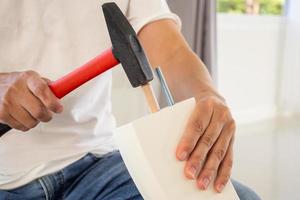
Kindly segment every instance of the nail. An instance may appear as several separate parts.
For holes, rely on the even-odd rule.
[[[203,178],[201,181],[202,185],[201,189],[205,190],[205,188],[206,190],[209,184],[209,179],[207,178]]]
[[[187,152],[182,152],[179,157],[180,160],[182,161],[186,160],[187,154]]]
[[[189,171],[189,175],[194,179],[196,179],[197,175],[197,168],[193,166],[191,167],[190,167]]]
[[[223,190],[225,186],[224,184],[219,184],[217,187],[218,192],[220,192],[220,194]]]

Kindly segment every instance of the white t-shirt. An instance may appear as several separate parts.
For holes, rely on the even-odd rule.
[[[100,5],[109,1],[97,0],[55,0],[51,1],[29,0],[24,1],[14,0],[0,0],[0,72],[7,72],[29,70],[33,70],[50,79],[55,80],[83,64],[111,46],[110,40]],[[59,115],[55,115],[52,121],[48,123],[42,123],[25,134],[14,129],[0,139],[0,189],[12,189],[23,185],[39,177],[57,171],[78,160],[88,152],[92,152],[100,156],[116,149],[112,137],[115,126],[114,118],[111,111],[110,91],[111,87],[111,72],[106,72],[62,99],[65,111]],[[170,12],[165,0],[114,0],[126,15],[137,32],[145,25],[152,21],[165,18],[173,19],[180,24],[178,17]]]

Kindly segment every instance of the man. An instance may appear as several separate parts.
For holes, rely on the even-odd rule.
[[[106,73],[80,88],[60,101],[51,92],[46,83],[65,74],[93,57],[110,46],[109,39],[100,6],[105,1],[87,0],[40,1],[34,0],[2,0],[0,4],[0,61],[1,65],[0,84],[0,122],[7,124],[15,129],[0,139],[0,199],[93,199],[112,200],[123,199],[142,199],[126,169],[113,141],[112,134],[115,126],[110,103],[111,72]],[[197,105],[178,146],[176,154],[179,161],[186,162],[184,172],[188,178],[194,179],[199,189],[205,190],[212,181],[214,176],[218,176],[213,183],[216,191],[221,192],[225,185],[229,181],[233,157],[233,144],[235,125],[224,99],[218,94],[202,62],[190,49],[179,31],[180,19],[169,11],[166,2],[159,0],[115,0],[138,33],[141,42],[144,47],[152,66],[161,66],[177,102],[190,97],[196,97]],[[234,182],[235,187],[241,199],[259,199],[256,195],[242,185]]]

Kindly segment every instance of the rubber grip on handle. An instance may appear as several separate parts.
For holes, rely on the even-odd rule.
[[[56,97],[61,98],[80,86],[86,82],[92,79],[98,75],[110,69],[120,63],[115,57],[113,54],[112,49],[108,49],[87,63],[61,78],[49,84],[49,86],[52,91],[55,95]],[[0,137],[2,136],[12,128],[8,126],[8,125],[0,123]]]
[[[61,78],[56,81],[49,84],[49,86],[56,97],[61,98],[63,97],[72,91],[86,82],[92,79],[98,75],[110,69],[120,63],[115,57],[113,54],[112,49],[108,49],[87,63]]]

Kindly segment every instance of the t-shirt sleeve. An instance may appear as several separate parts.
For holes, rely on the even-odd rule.
[[[129,6],[127,12],[127,17],[129,21],[137,33],[146,25],[149,23],[162,19],[169,19],[173,20],[177,24],[180,29],[181,27],[181,21],[179,17],[175,14],[171,12],[165,0],[130,0],[129,2]]]

